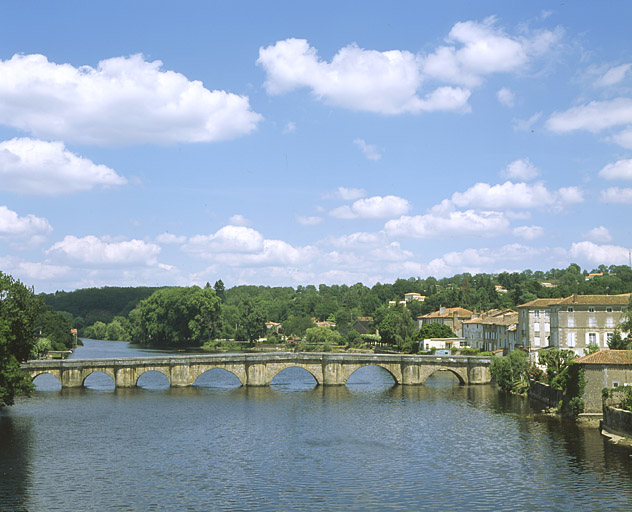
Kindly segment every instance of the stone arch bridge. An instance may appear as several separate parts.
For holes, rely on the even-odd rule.
[[[430,356],[391,354],[318,353],[264,353],[191,355],[160,357],[103,359],[34,360],[23,363],[20,367],[34,379],[40,374],[49,373],[56,377],[64,388],[82,387],[86,378],[94,372],[103,372],[112,378],[116,387],[128,388],[136,386],[140,376],[147,371],[157,371],[166,376],[171,387],[181,387],[192,386],[198,377],[209,370],[222,369],[233,373],[244,386],[267,386],[278,373],[290,367],[303,368],[311,374],[319,385],[344,385],[351,374],[361,367],[372,365],[381,367],[390,373],[397,384],[410,385],[423,384],[428,377],[437,371],[450,371],[456,376],[461,384],[483,384],[491,381],[489,369],[492,360],[488,357],[464,356]]]

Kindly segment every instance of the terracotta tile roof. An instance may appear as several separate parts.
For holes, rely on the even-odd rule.
[[[570,304],[591,305],[619,305],[624,306],[628,304],[630,297],[630,293],[615,295],[573,295],[565,298],[560,301],[559,304],[564,305]]]
[[[445,312],[441,313],[441,310],[418,316],[418,318],[446,318],[453,317],[456,312],[457,316],[461,318],[466,317],[471,317],[473,314],[473,312],[464,308],[458,307],[453,308],[445,308]]]
[[[477,324],[500,325],[510,325],[518,322],[518,313],[510,310],[505,310],[501,311],[497,310],[492,310],[485,315],[480,317],[465,321],[466,324]]]
[[[602,364],[625,365],[632,365],[632,351],[624,350],[602,350],[582,357],[575,360],[576,363],[591,364]]]
[[[564,299],[558,298],[539,298],[523,304],[516,307],[533,307],[531,308],[540,307],[545,307],[556,304]]]

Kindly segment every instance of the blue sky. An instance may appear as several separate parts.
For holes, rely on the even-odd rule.
[[[108,285],[200,285],[222,279],[228,287],[240,284],[288,285],[392,282],[399,277],[441,277],[461,273],[543,270],[576,262],[584,268],[628,263],[632,196],[632,59],[629,29],[632,4],[622,1],[594,2],[221,2],[0,2],[0,269],[45,292]]]

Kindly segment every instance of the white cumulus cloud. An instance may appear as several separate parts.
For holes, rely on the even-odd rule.
[[[216,233],[208,235],[197,235],[190,238],[185,246],[185,251],[204,256],[222,253],[253,253],[261,251],[264,245],[264,239],[262,235],[254,229],[242,226],[227,225],[218,230]]]
[[[505,169],[501,171],[501,176],[509,180],[530,181],[540,174],[538,169],[532,164],[528,158],[516,160],[507,165]]]
[[[546,123],[547,128],[552,131],[558,133],[562,133],[580,130],[584,130],[593,133],[597,133],[605,129],[624,124],[632,123],[632,99],[620,97],[611,100],[601,101],[593,101],[589,103],[571,108],[563,112],[556,112],[551,115]]]
[[[600,198],[602,202],[609,203],[632,204],[632,188],[627,188],[611,187],[601,191]]]
[[[465,211],[452,211],[445,214],[432,213],[414,216],[405,216],[388,221],[385,226],[386,233],[390,236],[399,236],[415,238],[425,238],[456,235],[465,235],[494,236],[507,232],[509,225],[508,219],[501,212],[477,212],[473,210]]]
[[[455,192],[449,202],[459,207],[471,207],[493,209],[527,209],[545,207],[558,207],[583,201],[583,193],[578,187],[567,187],[551,192],[541,183],[529,184],[521,182],[517,183],[508,181],[502,184],[492,185],[485,183],[478,183],[464,192]]]
[[[27,138],[15,138],[11,140],[0,142],[0,189],[14,193],[52,196],[89,190],[96,186],[114,186],[126,184],[127,180],[108,167],[96,164],[67,150],[62,142],[49,142]]]
[[[418,92],[422,82],[421,63],[418,56],[408,51],[393,50],[384,52],[363,49],[353,44],[340,49],[330,62],[323,61],[318,57],[316,48],[310,46],[305,39],[291,39],[281,40],[265,48],[260,48],[257,62],[266,72],[265,88],[269,94],[283,94],[302,87],[310,88],[316,97],[330,104],[346,108],[388,114],[441,110],[465,110],[470,93],[467,89],[448,87],[437,88],[425,97],[419,96]]]
[[[424,72],[433,77],[451,83],[462,84],[471,87],[480,85],[484,76],[489,74],[515,72],[524,70],[532,58],[547,53],[562,37],[562,30],[550,31],[544,30],[517,37],[509,35],[498,27],[494,17],[489,17],[482,22],[470,21],[456,23],[451,30],[447,39],[448,45],[440,47],[433,53],[427,56],[424,62]]]
[[[622,179],[623,180],[632,180],[632,159],[622,159],[603,167],[599,172],[600,177],[610,180]]]
[[[191,81],[176,71],[163,70],[161,61],[146,62],[142,54],[101,60],[96,68],[51,62],[43,55],[17,55],[0,62],[0,123],[13,127],[43,138],[101,145],[122,145],[148,143],[171,144],[186,142],[206,142],[230,139],[247,134],[254,130],[262,117],[250,109],[248,98],[223,91],[206,89],[200,81]]]
[[[604,226],[600,226],[592,229],[582,235],[585,239],[594,242],[600,243],[604,243],[611,242],[613,238],[608,229]]]
[[[5,206],[0,206],[0,237],[22,237],[45,236],[51,232],[52,228],[47,219],[30,214],[23,216],[19,216],[18,213]]]
[[[583,241],[578,243],[573,243],[569,252],[571,257],[593,264],[603,264],[607,265],[616,264],[627,264],[629,257],[628,249],[620,246],[608,245],[599,245],[589,241]]]
[[[410,206],[407,200],[397,196],[390,195],[386,196],[376,196],[358,200],[350,205],[346,205],[333,209],[330,213],[331,216],[344,219],[370,218],[374,219],[379,218],[393,218],[404,214],[408,212]]]
[[[45,252],[51,256],[74,262],[78,262],[89,266],[96,265],[149,266],[157,265],[156,259],[161,250],[158,245],[140,240],[134,239],[128,241],[112,242],[106,239],[90,235],[81,238],[70,235],[66,235],[62,241],[56,243]]]
[[[514,235],[521,238],[525,240],[533,240],[542,237],[544,233],[544,229],[542,227],[533,225],[534,226],[520,226],[513,229]]]

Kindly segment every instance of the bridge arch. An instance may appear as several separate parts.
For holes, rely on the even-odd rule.
[[[460,385],[465,385],[467,382],[467,369],[463,368],[454,368],[442,366],[438,366],[434,367],[430,367],[423,373],[425,374],[421,383],[423,383],[431,376],[440,371],[446,371],[451,373],[456,376]]]
[[[36,379],[41,376],[46,376],[44,380],[48,380],[52,382],[52,379],[58,383],[60,388],[62,387],[61,376],[58,371],[49,371],[43,370],[45,371],[38,371],[30,372],[30,377],[32,382],[37,386]],[[45,387],[49,387],[46,384]]]
[[[235,376],[239,382],[241,386],[245,386],[246,382],[245,372],[239,367],[229,364],[197,364],[195,365],[191,365],[189,380],[190,380],[190,385],[194,385],[197,380],[204,374],[216,370],[220,370],[225,371]]]
[[[301,373],[309,375],[313,380],[315,386],[320,385],[319,380],[319,374],[315,375],[313,370],[298,363],[294,364],[289,363],[283,368],[275,368],[276,373],[270,375],[270,382],[271,386],[274,383],[275,379],[288,370],[292,371],[294,369],[300,370]]]
[[[138,387],[138,383],[141,377],[145,374],[149,372],[156,372],[161,374],[166,377],[169,386],[171,386],[171,377],[168,371],[161,367],[144,367],[138,369],[135,377],[134,386]]]
[[[81,377],[81,386],[85,388],[85,383],[87,378],[96,373],[100,373],[108,376],[112,381],[115,387],[116,380],[114,372],[112,369],[104,368],[90,368],[83,371]]]
[[[236,381],[238,387],[244,386],[239,377],[233,372],[224,368],[214,367],[198,372],[192,383],[193,386],[208,387],[234,387],[236,386],[229,386],[228,380]],[[211,379],[211,373],[219,376],[220,380],[225,380],[224,386],[210,386],[204,385],[204,379]]]
[[[394,365],[384,364],[377,362],[366,362],[368,363],[354,364],[346,364],[344,373],[346,374],[344,378],[344,384],[346,385],[350,377],[359,370],[363,368],[370,367],[376,367],[381,369],[385,371],[392,377],[395,384],[401,384],[402,382],[401,367],[394,367]]]
[[[136,387],[147,389],[162,389],[169,388],[171,385],[170,378],[163,372],[156,369],[147,369],[138,375],[136,382]]]

